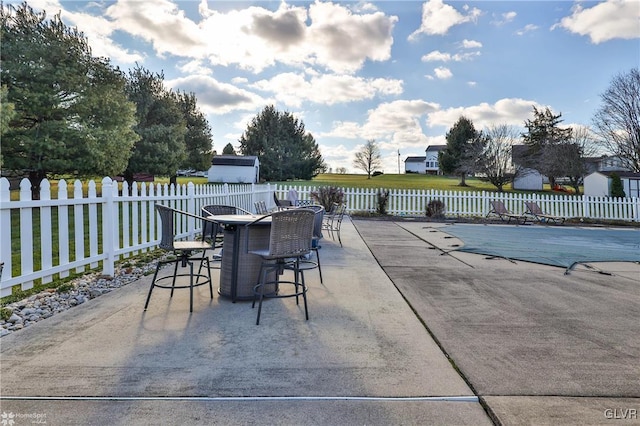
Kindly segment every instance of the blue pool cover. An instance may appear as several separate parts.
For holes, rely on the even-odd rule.
[[[640,229],[628,229],[590,228],[559,226],[524,226],[455,224],[442,229],[446,232],[462,240],[465,245],[457,250],[462,251],[569,268],[578,263],[601,262],[640,262]]]

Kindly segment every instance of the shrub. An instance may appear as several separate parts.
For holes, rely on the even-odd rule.
[[[428,202],[426,209],[426,216],[436,219],[440,219],[444,218],[445,205],[440,199],[435,199]]]
[[[626,195],[623,188],[622,182],[620,178],[617,174],[613,173],[612,175],[611,173],[611,186],[610,193],[611,197],[625,197]]]
[[[318,204],[323,206],[327,212],[331,210],[333,203],[339,204],[343,203],[344,199],[344,195],[343,191],[339,188],[332,186],[322,186],[324,187],[319,187],[317,191],[312,191],[310,194],[312,199]]]
[[[384,172],[380,171],[375,171],[372,173],[372,177],[374,177],[379,176],[384,174]]]
[[[377,204],[376,211],[378,214],[385,215],[387,214],[387,208],[389,197],[389,191],[387,190],[383,191],[379,190],[377,192]]]

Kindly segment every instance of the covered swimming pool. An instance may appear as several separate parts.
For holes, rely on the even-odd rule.
[[[566,227],[462,224],[454,224],[441,229],[445,232],[462,240],[465,245],[455,250],[568,268],[569,270],[579,263],[604,262],[640,262],[640,229],[634,228]]]

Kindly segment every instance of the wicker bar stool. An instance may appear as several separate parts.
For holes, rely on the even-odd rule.
[[[296,303],[299,303],[299,296],[303,297],[306,321],[309,319],[307,303],[307,289],[304,278],[304,270],[300,268],[300,257],[311,252],[314,225],[315,213],[308,209],[289,209],[276,212],[258,219],[246,225],[247,229],[246,236],[248,240],[250,228],[267,217],[271,218],[269,245],[268,249],[248,251],[250,253],[260,256],[263,261],[260,268],[259,282],[254,288],[254,299],[252,305],[253,309],[257,298],[259,302],[256,325],[259,325],[263,298],[277,298],[296,297]],[[294,270],[294,281],[279,280],[285,268]],[[294,285],[294,292],[280,293],[280,284]],[[265,293],[265,287],[270,284],[275,284],[275,292]],[[276,272],[275,281],[268,281],[267,277],[272,270]]]

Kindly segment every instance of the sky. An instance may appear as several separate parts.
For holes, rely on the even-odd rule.
[[[298,118],[315,139],[331,172],[343,167],[350,173],[364,173],[353,165],[354,156],[368,140],[375,140],[381,150],[382,170],[386,173],[404,172],[404,160],[409,156],[424,156],[428,145],[446,144],[445,134],[462,115],[472,120],[477,130],[505,123],[522,129],[525,121],[533,118],[533,106],[562,114],[563,126],[588,126],[601,103],[601,97],[614,77],[640,65],[640,0],[574,1],[295,1],[174,1],[168,0],[88,1],[28,0],[30,6],[51,16],[59,12],[64,23],[85,33],[94,56],[103,56],[126,72],[138,64],[153,72],[163,72],[167,88],[194,93],[211,126],[215,151],[219,153],[229,143],[239,148],[239,139],[251,121],[269,104]]]

